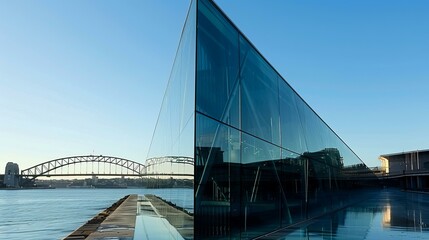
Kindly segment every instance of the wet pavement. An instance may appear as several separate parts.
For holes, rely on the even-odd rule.
[[[429,194],[425,193],[404,192],[397,189],[384,189],[373,193],[363,201],[328,215],[310,221],[303,226],[279,232],[271,236],[263,239],[287,239],[296,240],[300,239],[315,240],[327,239],[338,240],[342,239],[361,240],[373,239],[377,240],[392,239],[429,239]]]

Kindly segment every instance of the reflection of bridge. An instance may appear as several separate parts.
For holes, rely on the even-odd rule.
[[[87,156],[77,156],[61,158],[45,162],[23,170],[21,172],[21,177],[31,180],[41,176],[49,177],[66,176],[90,176],[94,175],[101,176],[131,176],[142,177],[151,176],[188,177],[193,176],[193,170],[186,169],[186,165],[194,166],[193,158],[177,156],[169,156],[157,158],[151,158],[146,161],[146,165],[137,162],[122,158],[107,156],[101,156],[89,155]],[[182,166],[182,170],[178,167],[177,171],[172,171],[172,165],[177,165]]]

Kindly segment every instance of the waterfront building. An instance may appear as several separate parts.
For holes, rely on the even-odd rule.
[[[390,180],[386,181],[391,184],[390,185],[394,184],[405,189],[422,190],[429,191],[429,150],[414,150],[416,151],[411,151],[381,155],[379,159],[381,162],[383,177]]]
[[[191,3],[154,133],[148,157],[177,156],[194,158],[194,220],[193,231],[195,239],[220,238],[239,238],[248,239],[259,237],[341,208],[364,196],[358,192],[374,183],[376,177],[359,158],[313,110],[271,65],[220,9],[210,0],[196,0]],[[171,164],[163,171],[174,172],[176,167]]]
[[[420,172],[424,171],[429,172],[429,150],[416,150],[414,151],[403,152],[397,153],[385,154],[380,156],[379,159],[381,161],[382,171],[388,174],[396,175],[399,174]]]

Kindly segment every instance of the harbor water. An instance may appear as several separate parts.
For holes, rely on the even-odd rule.
[[[179,188],[169,189],[93,189],[45,189],[23,190],[0,190],[0,239],[16,240],[29,239],[61,239],[69,234],[96,215],[96,214],[110,206],[125,195],[132,194],[143,195],[149,193],[157,195],[182,207],[190,211],[193,209],[193,189],[183,189]]]

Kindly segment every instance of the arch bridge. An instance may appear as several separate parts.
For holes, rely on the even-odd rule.
[[[170,164],[187,165],[194,165],[193,159],[188,157],[172,156],[146,159],[146,165],[127,159],[117,157],[98,155],[88,155],[86,156],[75,156],[56,159],[41,163],[21,171],[21,177],[31,180],[41,176],[51,177],[54,176],[90,176],[94,175],[101,176],[134,176],[138,177],[153,176],[173,176],[188,177],[193,176],[193,171],[172,171],[161,166],[170,163]],[[84,165],[84,169],[82,169],[82,165]],[[75,168],[79,165],[78,169]]]

